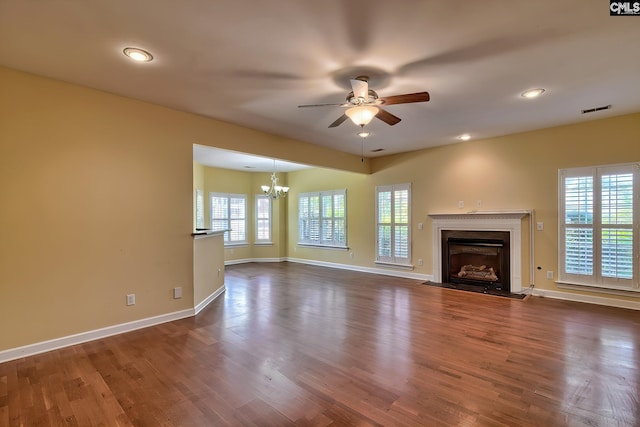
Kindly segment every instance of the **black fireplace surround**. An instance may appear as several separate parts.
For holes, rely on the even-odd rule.
[[[476,231],[454,230],[442,230],[441,234],[442,244],[442,282],[477,286],[481,288],[500,290],[510,292],[510,233],[506,231]]]

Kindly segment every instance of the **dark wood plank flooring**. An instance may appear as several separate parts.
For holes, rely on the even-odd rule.
[[[226,269],[227,292],[196,317],[0,364],[0,426],[458,426],[640,426],[640,312],[532,297],[523,301],[425,286],[420,281],[288,263],[232,265]]]

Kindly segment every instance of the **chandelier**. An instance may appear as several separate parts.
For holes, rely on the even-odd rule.
[[[281,197],[285,197],[289,191],[289,187],[282,186],[278,185],[278,179],[276,175],[275,168],[275,159],[274,162],[274,170],[271,175],[271,186],[266,185],[262,185],[261,188],[264,194],[269,197],[274,199],[278,199]]]

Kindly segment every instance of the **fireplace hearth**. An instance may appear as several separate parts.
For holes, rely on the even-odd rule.
[[[487,289],[510,291],[510,239],[509,232],[503,231],[477,231],[455,230],[442,230],[441,236],[442,260],[442,282],[477,286]]]

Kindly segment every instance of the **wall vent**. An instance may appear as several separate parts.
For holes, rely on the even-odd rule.
[[[581,110],[582,114],[586,114],[604,110],[607,110],[612,108],[612,106],[610,103],[609,105],[586,109]]]
[[[371,152],[380,152],[385,150],[382,148],[379,148],[371,150]]]

